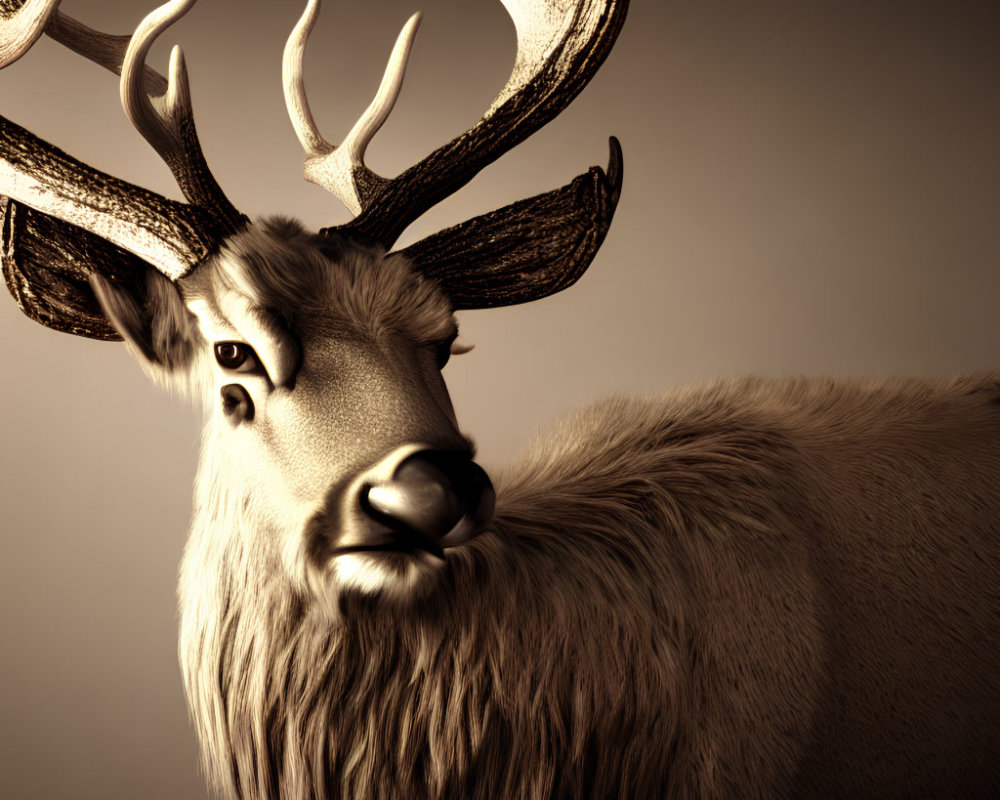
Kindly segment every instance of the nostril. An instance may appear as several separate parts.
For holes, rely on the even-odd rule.
[[[390,526],[399,533],[446,544],[458,543],[476,533],[492,513],[493,491],[488,478],[481,468],[469,459],[467,454],[444,451],[422,451],[412,455],[399,464],[390,480],[366,485],[359,494],[362,508],[372,517]]]

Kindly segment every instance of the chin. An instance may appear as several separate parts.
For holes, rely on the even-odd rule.
[[[447,569],[447,553],[444,558],[428,551],[419,549],[411,551],[366,551],[341,554],[332,558],[326,581],[336,586],[335,593],[339,595],[352,594],[370,598],[382,598],[404,603],[424,599],[441,588]]]

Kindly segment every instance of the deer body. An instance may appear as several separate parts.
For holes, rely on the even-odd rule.
[[[107,37],[61,15],[50,0],[0,0],[0,67],[21,56],[43,31],[122,75],[123,105],[136,126],[170,166],[188,202],[171,201],[104,175],[0,117],[0,259],[10,288],[26,313],[50,327],[96,338],[124,339],[150,377],[193,398],[208,414],[192,534],[182,563],[180,653],[185,685],[211,783],[227,798],[396,798],[981,797],[1000,784],[1000,583],[1000,374],[941,381],[732,381],[659,398],[612,400],[579,413],[542,439],[494,488],[458,425],[440,370],[456,347],[455,310],[527,302],[565,288],[587,268],[609,227],[621,187],[621,152],[613,139],[607,172],[595,167],[561,189],[524,200],[389,253],[407,224],[558,113],[593,75],[624,21],[626,0],[505,0],[521,42],[514,73],[481,123],[391,180],[373,174],[363,163],[365,147],[394,102],[419,18],[403,27],[379,94],[339,148],[319,135],[305,99],[301,55],[319,5],[311,0],[285,51],[285,92],[294,128],[306,151],[306,175],[337,194],[358,217],[314,234],[281,217],[251,223],[230,204],[208,171],[195,133],[183,57],[175,48],[167,79],[143,63],[154,39],[194,1],[172,0],[150,14],[132,37]]]
[[[1000,375],[941,381],[852,382],[747,380],[716,384],[664,398],[611,400],[579,413],[534,443],[526,458],[498,480],[497,511],[490,528],[448,562],[441,592],[416,605],[381,605],[349,596],[339,623],[296,602],[260,568],[235,581],[232,565],[251,558],[241,548],[261,539],[221,528],[218,508],[200,506],[181,572],[182,658],[192,707],[222,784],[240,797],[978,797],[1000,781],[996,640],[1000,635],[996,477],[1000,468]],[[200,477],[201,494],[224,472],[208,461]]]

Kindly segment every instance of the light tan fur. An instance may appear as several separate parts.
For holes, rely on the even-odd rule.
[[[1000,783],[1000,522],[1000,373],[937,381],[737,380],[646,399],[615,398],[580,412],[534,443],[521,461],[497,478],[497,514],[485,533],[448,553],[447,563],[410,597],[346,589],[319,595],[288,566],[310,557],[302,528],[274,514],[251,475],[260,464],[234,462],[231,447],[219,426],[209,427],[197,485],[195,521],[180,575],[181,657],[185,683],[210,777],[223,796],[233,798],[599,798],[984,797]],[[433,292],[399,292],[414,278],[399,270],[347,272],[311,256],[272,261],[273,273],[247,270],[241,290],[267,300],[306,347],[375,319],[365,336],[383,337],[398,315],[382,311],[411,298],[419,330],[448,328]],[[336,284],[337,307],[293,305],[300,277],[285,273],[303,262],[314,287]]]

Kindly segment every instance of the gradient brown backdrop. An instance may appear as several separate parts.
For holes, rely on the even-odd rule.
[[[589,273],[571,291],[524,308],[462,314],[462,338],[477,348],[446,369],[460,419],[477,440],[486,465],[508,461],[531,433],[574,406],[615,391],[646,392],[712,376],[738,374],[948,374],[1000,365],[1000,139],[998,17],[992,2],[634,2],[625,30],[601,74],[561,118],[411,228],[406,241],[515,199],[561,185],[606,155],[606,135],[619,135],[625,151],[625,192],[607,243]],[[9,798],[204,798],[176,667],[174,577],[187,526],[199,426],[192,411],[148,385],[121,347],[55,334],[25,319],[7,297],[0,304],[0,786]],[[328,139],[340,138],[372,95],[397,28],[417,7],[426,12],[402,98],[369,156],[372,167],[391,175],[475,122],[506,78],[514,53],[513,31],[495,0],[387,0],[352,4],[328,2],[308,58],[307,82],[316,115]],[[202,141],[218,178],[236,204],[251,215],[283,211],[318,226],[347,219],[337,200],[301,180],[301,157],[283,109],[279,73],[281,46],[300,9],[295,2],[204,0],[166,39],[185,45]],[[22,61],[0,74],[0,112],[104,170],[175,197],[168,172],[123,119],[113,78],[45,40]],[[64,11],[106,31],[130,31],[148,7],[142,2],[64,0]],[[167,47],[160,45],[153,60],[164,69]]]

